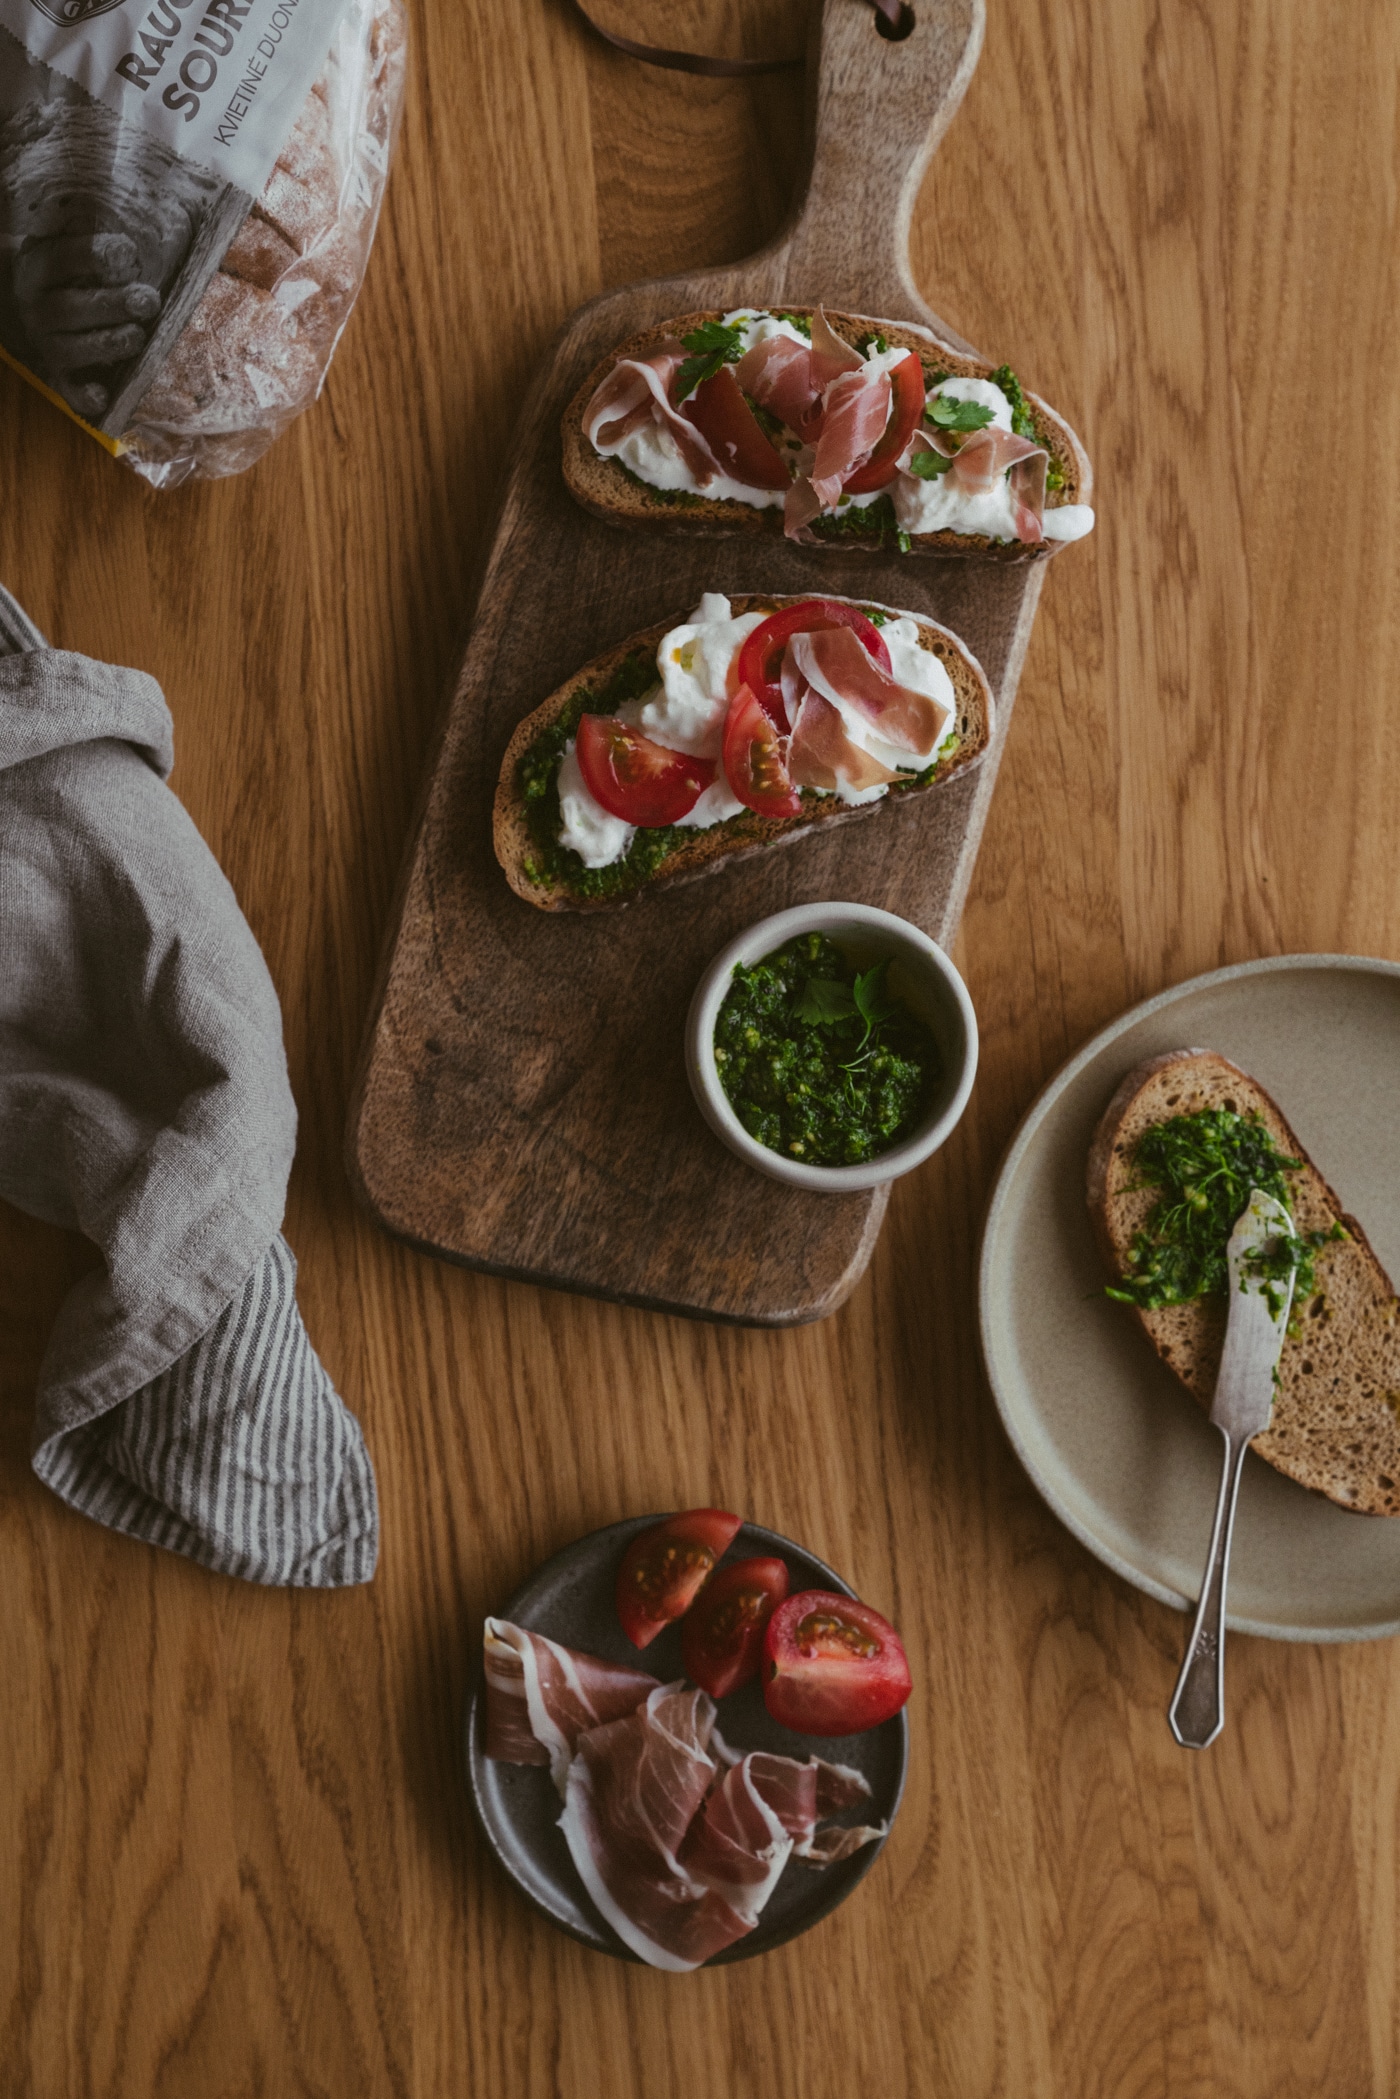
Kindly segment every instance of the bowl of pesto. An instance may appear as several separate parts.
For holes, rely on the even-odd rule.
[[[977,1023],[967,988],[948,956],[922,930],[894,914],[862,904],[831,902],[801,906],[764,919],[733,940],[712,962],[696,988],[686,1027],[687,1072],[696,1102],[716,1136],[749,1165],[782,1182],[827,1192],[846,1192],[886,1183],[920,1164],[944,1143],[964,1111],[974,1081],[978,1051]]]

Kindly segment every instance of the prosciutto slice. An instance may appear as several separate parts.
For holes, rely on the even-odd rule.
[[[950,474],[968,495],[990,495],[1002,475],[1009,472],[1016,534],[1025,544],[1039,544],[1043,538],[1043,519],[1048,453],[1041,447],[1007,429],[993,424],[971,434],[957,449],[946,448],[923,432],[917,433],[900,463],[906,467],[914,450],[935,450],[951,460]]]
[[[788,751],[788,770],[794,784],[835,793],[841,786],[856,793],[894,781],[900,775],[857,745],[848,735],[837,707],[810,685],[801,696]]]
[[[595,390],[584,413],[584,432],[595,450],[608,457],[620,447],[626,437],[649,420],[668,431],[698,487],[706,487],[724,470],[699,430],[669,399],[676,372],[686,353],[681,343],[668,339],[646,359],[620,359]]]
[[[821,388],[813,374],[811,349],[785,336],[772,336],[754,344],[735,368],[736,381],[744,393],[801,435],[806,420],[820,402]]]
[[[569,1770],[561,1826],[580,1877],[600,1912],[632,1950],[652,1965],[675,1972],[691,1971],[753,1926],[719,1889],[687,1870],[679,1856],[717,1771],[707,1749],[714,1716],[714,1704],[704,1692],[678,1684],[656,1689],[633,1715],[584,1734]]]
[[[787,652],[796,672],[836,711],[837,703],[844,702],[871,724],[883,742],[926,761],[937,747],[952,718],[952,710],[929,695],[900,684],[871,657],[852,630],[843,626],[793,635]]]
[[[561,1797],[577,1740],[582,1733],[633,1712],[657,1686],[657,1679],[643,1672],[571,1650],[527,1629],[490,1618],[485,1621],[484,1668],[486,1687],[486,1756],[511,1763],[548,1765]]]

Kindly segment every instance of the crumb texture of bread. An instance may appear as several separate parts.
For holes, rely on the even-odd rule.
[[[618,460],[596,453],[584,432],[586,409],[597,387],[621,358],[647,355],[666,341],[723,318],[720,309],[678,315],[614,347],[581,384],[564,413],[561,430],[564,479],[578,503],[612,525],[708,536],[783,536],[782,508],[756,508],[739,501],[654,490],[630,475]],[[926,380],[939,373],[989,379],[998,367],[950,348],[926,329],[884,318],[826,312],[836,333],[852,343],[874,330],[892,346],[907,347],[923,358]],[[1038,398],[1026,391],[1026,402],[1039,436],[1064,480],[1051,505],[1088,503],[1092,492],[1092,470],[1082,445],[1068,425]],[[1036,546],[947,531],[911,535],[911,549],[922,553],[971,554],[1012,562],[1048,558],[1060,543],[1047,541]],[[846,532],[819,543],[838,551],[879,551],[887,535]],[[816,309],[784,307],[783,311],[810,315]]]
[[[687,616],[681,610],[673,618],[630,636],[587,664],[520,723],[508,743],[500,769],[493,810],[493,841],[497,858],[512,888],[526,901],[540,909],[584,911],[621,908],[648,891],[698,877],[741,858],[773,849],[831,823],[877,820],[890,798],[850,807],[831,794],[797,818],[772,822],[746,812],[696,833],[642,881],[603,895],[579,893],[532,873],[536,848],[519,779],[520,764],[538,738],[564,716],[581,689],[604,689],[628,657],[640,649],[655,651],[665,634]],[[933,779],[897,789],[899,800],[936,791],[943,781],[979,762],[990,743],[994,717],[992,694],[980,665],[956,635],[930,621],[917,618],[921,646],[939,658],[953,682],[959,748]],[[800,600],[789,597],[736,594],[729,600],[736,616],[756,611],[767,614]],[[896,617],[906,616],[889,607],[875,607]],[[868,600],[840,600],[865,605]]]
[[[1375,1515],[1400,1515],[1400,1301],[1364,1233],[1309,1159],[1278,1106],[1260,1085],[1221,1055],[1208,1049],[1183,1049],[1154,1059],[1126,1075],[1098,1126],[1089,1155],[1087,1193],[1101,1252],[1114,1281],[1122,1275],[1135,1239],[1157,1199],[1157,1190],[1136,1186],[1133,1152],[1145,1130],[1172,1117],[1220,1108],[1259,1116],[1279,1152],[1304,1161],[1301,1171],[1287,1175],[1296,1232],[1325,1231],[1340,1221],[1348,1235],[1317,1250],[1315,1294],[1294,1310],[1280,1360],[1271,1426],[1254,1440],[1252,1448],[1285,1475],[1350,1510]],[[1224,1341],[1228,1307],[1218,1298],[1152,1310],[1131,1310],[1158,1354],[1208,1411],[1212,1399]]]

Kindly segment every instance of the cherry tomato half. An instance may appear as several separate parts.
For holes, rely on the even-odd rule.
[[[865,465],[843,482],[844,492],[851,494],[871,493],[887,485],[894,478],[899,457],[919,423],[926,401],[923,367],[917,355],[912,353],[890,369],[892,398],[890,418],[884,434]]]
[[[770,490],[786,490],[792,478],[788,467],[759,424],[731,369],[725,367],[699,386],[681,410],[706,439],[713,454],[723,463],[728,474],[743,485]]]
[[[740,1527],[741,1518],[715,1509],[701,1509],[676,1514],[632,1540],[623,1558],[616,1582],[616,1603],[622,1629],[633,1645],[643,1649],[663,1628],[687,1611]]]
[[[765,1629],[775,1606],[787,1595],[790,1579],[786,1564],[778,1558],[753,1557],[724,1566],[706,1584],[682,1622],[681,1633],[683,1663],[687,1676],[715,1699],[723,1698],[759,1673]]]
[[[772,1719],[801,1732],[822,1736],[849,1734],[875,1726],[899,1711],[910,1695],[911,1681],[907,1657],[897,1632],[879,1613],[857,1601],[831,1592],[805,1591],[786,1599],[770,1617],[765,1638],[762,1670],[764,1703]]]
[[[717,772],[715,761],[696,758],[663,746],[616,718],[584,713],[578,724],[576,750],[583,778],[592,796],[607,812],[637,827],[656,827],[675,823],[692,809]]]
[[[770,818],[787,818],[801,814],[801,798],[788,773],[784,737],[748,685],[741,683],[731,702],[726,719],[723,744],[723,762],[726,777],[736,798],[758,814]]]
[[[797,632],[812,632],[836,626],[852,627],[869,654],[887,673],[891,671],[889,652],[877,628],[856,607],[832,600],[808,599],[772,614],[745,639],[738,658],[737,674],[740,685],[747,685],[769,716],[783,731],[788,727],[781,687],[781,669],[788,641]]]

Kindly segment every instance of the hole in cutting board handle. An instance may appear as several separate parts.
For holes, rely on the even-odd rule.
[[[897,18],[893,19],[877,6],[875,16],[875,26],[878,34],[889,41],[901,41],[908,37],[916,25],[915,9],[906,0],[902,1]]]

